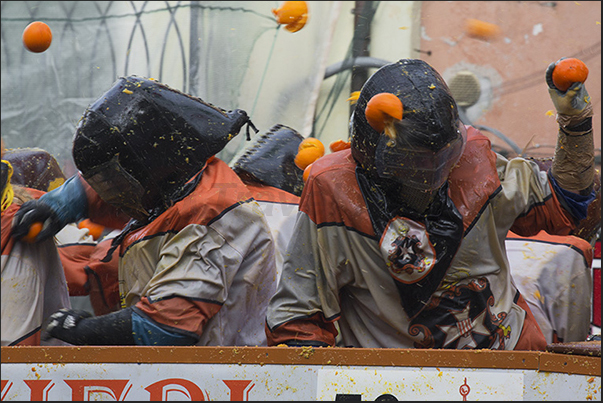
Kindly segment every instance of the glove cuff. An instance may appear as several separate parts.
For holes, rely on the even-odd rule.
[[[575,136],[583,135],[592,129],[592,117],[594,113],[592,104],[590,101],[585,108],[578,115],[570,115],[558,113],[557,116],[557,121],[561,131],[565,133],[566,135]]]
[[[56,214],[57,218],[61,225],[60,228],[64,227],[65,225],[79,221],[87,216],[88,204],[84,187],[77,174],[70,178],[61,186],[41,196],[39,200],[48,205]]]
[[[567,135],[583,135],[591,131],[592,131],[592,117],[589,117],[576,125],[570,126],[566,126],[562,131]]]

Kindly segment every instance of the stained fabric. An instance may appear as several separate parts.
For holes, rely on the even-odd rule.
[[[494,153],[487,138],[474,129],[469,129],[465,152],[451,173],[446,193],[459,215],[453,230],[461,232],[460,244],[427,302],[417,313],[405,310],[413,301],[405,300],[395,282],[405,280],[404,289],[420,288],[423,272],[400,270],[396,281],[388,267],[393,250],[379,232],[387,233],[395,217],[407,218],[403,223],[413,231],[427,227],[424,217],[396,214],[383,219],[380,225],[374,226],[371,217],[378,217],[367,200],[378,196],[374,187],[359,183],[351,149],[326,155],[314,163],[300,200],[300,212],[283,267],[283,278],[268,308],[266,331],[269,343],[282,342],[302,329],[304,341],[328,342],[332,345],[371,348],[482,348],[511,350],[528,346],[543,350],[546,342],[512,281],[504,244],[506,235],[518,217],[531,220],[531,226],[556,230],[567,227],[569,214],[554,195],[546,173],[539,170],[535,163],[521,158],[508,160]],[[431,232],[423,230],[415,243],[411,238],[403,242],[407,256],[423,253],[426,258],[437,256],[435,247],[440,240]],[[396,211],[391,205],[384,211]],[[414,290],[415,295],[421,295],[422,290]],[[390,239],[396,240],[393,230]]]
[[[521,292],[535,317],[548,343],[559,342],[575,342],[584,341],[589,336],[592,309],[591,294],[588,290],[592,290],[593,282],[591,270],[593,259],[593,249],[588,242],[575,236],[554,236],[542,231],[533,237],[522,237],[510,232],[505,242],[513,279],[517,287]]]
[[[69,295],[64,273],[54,240],[50,239],[43,242],[32,244],[24,242],[16,242],[10,236],[13,216],[21,206],[13,204],[2,212],[2,220],[1,264],[2,270],[1,311],[1,328],[2,346],[13,345],[66,345],[57,340],[41,341],[40,336],[41,327],[51,314],[62,308],[70,308]],[[41,191],[29,190],[34,198],[40,197]]]
[[[357,170],[358,183],[364,196],[375,231],[380,240],[380,246],[384,252],[384,259],[398,289],[403,307],[410,317],[416,316],[428,303],[433,293],[438,287],[459,247],[463,236],[463,219],[448,196],[448,185],[442,186],[425,214],[419,214],[410,210],[400,209],[394,202],[388,206],[378,187],[372,184],[362,170]]]
[[[278,280],[274,253],[274,244],[268,224],[259,205],[254,201],[251,193],[234,172],[222,161],[215,157],[206,167],[200,181],[192,193],[175,204],[152,221],[128,232],[118,247],[121,308],[135,306],[156,322],[189,332],[194,330],[199,338],[198,345],[265,345],[264,322],[266,306]],[[195,309],[195,315],[180,316],[184,310]],[[151,309],[155,305],[163,309]]]

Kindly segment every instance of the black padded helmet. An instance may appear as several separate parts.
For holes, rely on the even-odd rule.
[[[245,152],[233,165],[233,170],[244,179],[262,183],[286,191],[295,195],[300,196],[303,189],[303,171],[295,165],[294,160],[300,144],[304,139],[302,135],[293,129],[284,125],[276,124],[267,132],[260,136],[254,144],[248,148]]]
[[[427,63],[418,59],[403,59],[399,61],[383,66],[372,75],[363,86],[350,121],[352,155],[359,164],[376,180],[396,181],[421,190],[433,190],[441,185],[446,179],[451,168],[458,161],[466,143],[466,133],[459,117],[457,106],[447,85],[439,73]],[[391,93],[399,98],[403,106],[403,119],[394,124],[397,139],[392,139],[382,133],[377,132],[368,122],[364,112],[371,98],[380,93]]]
[[[113,86],[87,109],[76,128],[72,152],[75,164],[89,184],[94,188],[101,198],[135,218],[142,219],[148,217],[152,211],[161,212],[170,206],[187,181],[200,171],[210,157],[221,151],[230,140],[236,136],[245,124],[252,125],[245,111],[241,110],[227,111],[150,79],[130,76],[120,78]]]
[[[23,148],[7,149],[4,155],[3,159],[11,163],[14,171],[13,175],[11,179],[11,183],[47,192],[52,190],[64,183],[66,179],[56,159],[50,153],[43,149],[35,147],[27,147]]]

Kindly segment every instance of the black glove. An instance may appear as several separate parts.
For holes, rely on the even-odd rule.
[[[42,340],[46,341],[51,338],[55,338],[74,345],[135,345],[134,338],[132,332],[131,308],[128,308],[105,315],[93,317],[89,312],[78,310],[62,309],[50,316],[42,332]]]
[[[13,220],[11,236],[18,240],[22,238],[28,234],[31,225],[36,222],[40,222],[44,223],[43,229],[36,237],[35,242],[40,242],[52,237],[61,230],[64,226],[57,214],[49,205],[42,201],[38,200],[31,200],[24,203],[16,213]]]
[[[53,337],[73,344],[81,344],[74,341],[72,335],[79,322],[92,316],[89,312],[81,310],[77,310],[61,309],[61,310],[51,315],[45,328],[42,333],[42,340],[46,341]]]

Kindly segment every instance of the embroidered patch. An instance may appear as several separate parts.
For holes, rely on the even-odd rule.
[[[382,254],[384,257],[390,273],[396,280],[406,284],[414,283],[425,277],[431,270],[435,263],[435,250],[429,239],[425,226],[422,224],[406,218],[400,217],[395,217],[388,224],[383,234],[380,245]]]

